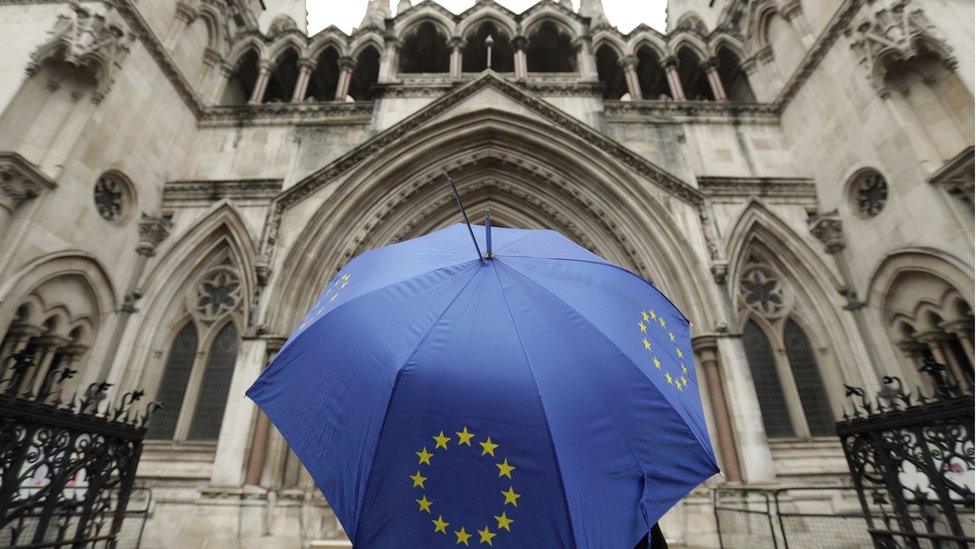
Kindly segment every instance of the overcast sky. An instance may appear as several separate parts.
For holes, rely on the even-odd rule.
[[[364,14],[367,0],[307,0],[309,31],[311,35],[331,24],[335,25],[348,33],[360,23]],[[644,22],[663,32],[665,24],[665,10],[666,0],[603,0],[606,12],[610,22],[624,32],[628,32],[640,23]],[[441,5],[457,14],[475,4],[473,0],[438,0]],[[539,0],[497,0],[501,4],[517,13],[522,12]],[[391,0],[391,11],[395,10],[398,0]],[[573,0],[574,5],[578,8],[580,0]],[[420,0],[414,0],[415,5]]]

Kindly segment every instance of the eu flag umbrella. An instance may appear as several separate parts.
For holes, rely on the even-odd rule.
[[[356,548],[394,548],[480,546],[531,548],[632,548],[671,506],[718,469],[707,433],[692,354],[688,320],[665,296],[642,278],[587,251],[554,231],[494,229],[494,251],[485,258],[474,253],[468,226],[455,225],[429,235],[362,254],[337,274],[299,327],[248,392],[276,426],[318,484]]]

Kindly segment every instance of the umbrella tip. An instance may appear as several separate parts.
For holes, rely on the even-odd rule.
[[[486,248],[485,259],[490,259],[493,257],[491,235],[491,216],[490,209],[485,209],[484,214],[484,223],[486,234]]]

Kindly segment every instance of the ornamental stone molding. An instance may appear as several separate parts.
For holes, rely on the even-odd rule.
[[[948,161],[928,178],[929,183],[944,190],[948,193],[971,207],[974,207],[974,163],[974,147],[970,146]]]
[[[0,207],[11,213],[27,201],[38,196],[46,190],[55,188],[56,184],[40,171],[31,163],[17,153],[11,152],[0,153]]]
[[[811,218],[809,225],[811,233],[824,244],[826,253],[831,254],[837,253],[843,250],[846,245],[843,232],[843,224],[841,219],[836,210],[830,212],[819,214]]]
[[[951,48],[928,20],[923,11],[921,2],[910,0],[867,0],[865,9],[852,22],[846,33],[852,40],[851,47],[860,57],[860,62],[865,68],[872,85],[883,98],[890,94],[885,84],[886,65],[891,62],[907,62],[917,57],[923,48],[938,55],[951,70],[956,64]]]
[[[97,11],[88,6],[82,6],[78,0],[69,0],[70,13],[59,15],[51,33],[51,37],[31,54],[31,59],[26,72],[33,77],[45,62],[56,60],[87,72],[97,85],[91,99],[96,103],[100,102],[112,86],[115,75],[129,51],[134,35],[126,31],[120,22],[113,2],[102,2],[103,9]]]
[[[139,240],[136,249],[137,253],[142,256],[151,257],[155,255],[155,251],[159,244],[167,238],[172,227],[172,223],[170,218],[165,216],[152,216],[142,212],[142,216],[138,226],[139,234]]]

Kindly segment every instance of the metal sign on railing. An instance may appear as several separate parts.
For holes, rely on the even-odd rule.
[[[0,546],[18,548],[114,546],[122,526],[134,487],[135,475],[149,418],[158,405],[150,402],[143,410],[136,409],[144,395],[142,391],[127,392],[115,406],[107,399],[108,383],[94,383],[67,399],[61,394],[77,372],[66,367],[39,372],[30,353],[22,351],[14,354],[3,372],[7,377],[0,382]]]

